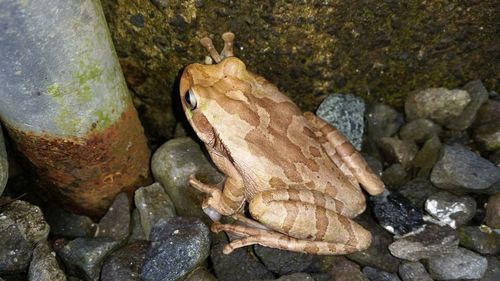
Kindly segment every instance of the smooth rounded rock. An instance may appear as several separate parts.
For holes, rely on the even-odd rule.
[[[285,275],[304,271],[311,263],[313,259],[313,255],[306,254],[288,251],[265,247],[259,245],[255,245],[254,248],[256,254],[267,268],[271,271],[280,275]]]
[[[28,281],[66,281],[66,276],[63,270],[59,266],[56,259],[56,254],[52,250],[49,245],[47,241],[40,241],[36,246],[33,252],[33,256],[29,267],[28,276]]]
[[[437,162],[442,145],[438,137],[434,136],[426,141],[422,147],[417,153],[414,158],[411,164],[412,168],[418,169],[417,176],[419,177],[428,178],[436,162]]]
[[[422,119],[416,119],[409,122],[403,125],[400,130],[399,133],[400,138],[403,140],[413,141],[420,144],[435,136],[439,136],[442,130],[441,126],[435,123],[430,120],[420,118]]]
[[[105,261],[102,268],[101,277],[101,281],[114,281],[118,280],[123,281],[133,281],[135,280],[140,281],[139,273],[149,247],[149,242],[145,241],[137,241],[113,252]]]
[[[453,228],[457,228],[467,223],[474,217],[476,210],[476,202],[471,196],[457,196],[447,192],[440,192],[430,196],[425,203],[425,209],[429,214],[443,223],[448,225]]]
[[[429,274],[426,270],[423,264],[419,262],[404,262],[400,264],[399,269],[398,271],[399,275],[403,281],[433,281]]]
[[[486,208],[486,212],[485,221],[488,226],[492,228],[500,229],[500,193],[497,193],[497,194],[490,196]]]
[[[218,281],[216,277],[208,271],[205,267],[201,266],[190,272],[183,281]]]
[[[428,269],[430,274],[433,279],[440,280],[467,279],[478,279],[483,277],[487,269],[488,265],[487,259],[469,250],[462,248],[458,248],[448,253],[432,257],[427,260]]]
[[[495,151],[500,149],[500,120],[497,120],[480,126],[474,130],[474,137],[475,141],[479,144],[484,151]]]
[[[394,135],[399,129],[404,122],[402,114],[401,114],[393,108],[387,105],[380,103],[376,103],[369,105],[366,111],[365,116],[367,123],[367,133],[369,138],[376,140],[382,137],[390,137]]]
[[[334,280],[339,281],[370,281],[362,272],[359,265],[349,260],[342,256],[337,256],[334,263],[331,268],[330,273]]]
[[[424,209],[424,204],[427,198],[433,194],[439,192],[440,190],[432,185],[430,181],[424,178],[415,178],[404,185],[398,189],[398,192],[413,203],[413,205],[422,210]]]
[[[383,154],[385,160],[391,163],[399,163],[405,167],[409,167],[411,163],[418,151],[418,147],[414,142],[410,141],[401,140],[397,138],[393,137],[382,137],[377,143]]]
[[[500,233],[493,231],[487,227],[481,226],[465,226],[460,228],[458,232],[460,240],[460,245],[468,249],[472,250],[481,254],[496,254],[500,253]]]
[[[490,99],[485,102],[479,109],[477,113],[476,118],[474,122],[474,127],[478,127],[485,124],[496,121],[500,119],[500,102],[498,101],[492,100]]]
[[[464,109],[462,113],[458,116],[450,121],[446,126],[451,129],[456,130],[465,130],[470,127],[474,120],[475,120],[478,109],[488,100],[489,95],[487,91],[480,80],[475,80],[467,83],[462,89],[465,90],[469,93],[471,100]]]
[[[383,172],[382,177],[383,182],[389,187],[396,188],[402,185],[407,181],[408,175],[408,174],[402,165],[398,163],[390,165],[387,169],[386,168]]]
[[[371,267],[364,267],[363,269],[363,273],[372,281],[400,281],[399,277],[397,275],[387,272]]]
[[[119,193],[116,197],[106,213],[100,220],[96,230],[95,237],[108,237],[113,239],[117,241],[123,241],[129,236],[130,230],[130,223],[131,219],[130,210],[130,203],[128,198],[125,193]]]

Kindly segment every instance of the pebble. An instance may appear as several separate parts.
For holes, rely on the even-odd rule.
[[[46,221],[40,208],[27,202],[19,200],[16,200],[7,205],[4,209],[1,215],[3,217],[7,217],[13,221],[29,243],[34,247],[39,241],[43,241],[47,239],[49,232],[50,228]]]
[[[369,138],[376,140],[382,137],[390,137],[394,135],[399,129],[404,122],[403,116],[397,111],[393,108],[387,105],[380,103],[376,103],[369,105],[366,111],[365,116],[367,123],[367,133]]]
[[[500,119],[500,101],[488,100],[480,107],[477,113],[476,118],[474,122],[474,127],[478,127],[485,124],[496,121]]]
[[[114,281],[118,280],[127,281],[140,281],[139,273],[149,247],[149,242],[145,241],[139,241],[129,244],[114,252],[110,256],[106,258],[102,268],[101,279],[103,281]]]
[[[387,272],[371,267],[364,267],[363,269],[363,273],[372,281],[400,281],[399,277],[397,275]]]
[[[50,226],[50,234],[54,236],[60,236],[68,238],[87,237],[91,237],[95,232],[96,225],[89,217],[75,214],[66,211],[53,205],[50,205],[46,208],[44,208],[44,214],[47,221]]]
[[[486,258],[464,248],[459,247],[448,253],[444,253],[430,258],[427,260],[427,264],[429,273],[433,279],[440,280],[463,279],[478,279],[483,277],[488,267],[488,262]]]
[[[412,204],[421,210],[425,209],[424,208],[424,204],[427,198],[433,194],[440,191],[438,188],[434,187],[428,179],[424,178],[415,178],[408,182],[400,188],[398,190],[399,193],[412,202]]]
[[[331,268],[330,273],[332,277],[330,280],[343,281],[367,281],[369,280],[363,273],[360,269],[360,266],[342,256],[337,256],[334,263]]]
[[[439,159],[432,170],[430,177],[432,183],[439,188],[456,191],[461,191],[466,190],[472,192],[476,192],[487,189],[500,180],[500,169],[487,160],[481,157],[459,144],[453,145],[444,145]]]
[[[399,135],[402,140],[406,140],[415,142],[421,144],[433,137],[438,137],[442,130],[441,126],[427,119],[419,118],[421,119],[416,119],[409,122],[403,125],[399,131]]]
[[[215,276],[210,273],[205,267],[201,266],[200,266],[189,273],[183,281],[218,281]]]
[[[128,243],[131,243],[137,241],[143,240],[147,240],[148,239],[144,233],[140,219],[140,215],[138,209],[134,208],[132,211],[131,216],[131,233],[128,240]]]
[[[259,258],[264,265],[271,271],[279,275],[287,275],[293,273],[301,272],[305,270],[311,263],[313,259],[313,255],[294,252],[265,247],[259,245],[255,245],[254,248],[255,253]]]
[[[462,113],[457,117],[452,119],[451,122],[446,125],[449,128],[455,130],[465,130],[470,127],[476,117],[477,112],[480,107],[488,100],[489,95],[487,91],[480,80],[475,80],[467,83],[462,89],[465,90],[469,93],[471,100],[464,109]]]
[[[0,213],[0,274],[12,274],[24,272],[30,263],[33,247],[32,243],[26,240],[25,236],[12,219]]]
[[[418,151],[418,147],[413,141],[409,141],[401,140],[397,138],[393,137],[383,137],[376,143],[381,150],[385,160],[391,163],[400,163],[404,167],[409,167],[412,161],[416,155]]]
[[[489,227],[493,228],[500,229],[500,193],[497,193],[497,194],[490,196],[486,207],[486,211],[485,222]]]
[[[402,165],[398,163],[390,165],[387,169],[384,170],[382,175],[382,179],[386,186],[390,187],[391,188],[396,188],[401,186],[406,182],[408,178],[408,174]]]
[[[500,260],[493,256],[488,256],[487,259],[488,263],[488,267],[484,275],[481,279],[481,281],[496,281],[500,280]]]
[[[62,247],[55,249],[58,255],[62,260],[66,267],[67,273],[73,276],[77,276],[87,281],[98,281],[101,273],[101,268],[106,257],[119,247],[119,242],[115,241],[110,238],[102,237],[98,237],[96,238],[77,238],[64,244]]]
[[[196,142],[192,138],[183,137],[169,140],[157,149],[152,157],[151,168],[154,178],[163,186],[174,203],[178,215],[183,216],[188,216],[201,218],[208,224],[211,220],[202,212],[201,203],[206,195],[198,191],[187,184],[188,176],[195,175],[197,179],[207,183],[218,183],[224,180],[223,175],[215,168]]]
[[[175,206],[169,196],[165,191],[161,184],[157,183],[153,183],[152,185],[140,188],[135,191],[134,200],[140,215],[140,221],[145,235],[148,239],[152,226],[162,219],[168,218],[176,216]]]
[[[3,135],[1,125],[0,128],[0,196],[5,188],[5,186],[6,186],[9,174],[8,165],[8,161],[6,149]]]
[[[474,217],[476,210],[476,202],[471,196],[457,196],[445,191],[439,192],[432,195],[425,201],[425,210],[432,216],[441,222],[450,226],[455,229],[467,223]]]
[[[28,276],[28,281],[66,281],[66,276],[63,270],[59,266],[56,259],[56,254],[52,250],[49,245],[47,241],[40,241],[35,247],[33,252],[33,256],[29,267]]]
[[[418,169],[417,176],[418,177],[428,178],[436,162],[437,162],[442,145],[438,137],[434,136],[426,141],[422,147],[418,152],[413,160],[411,164],[412,168]]]
[[[325,98],[316,111],[316,115],[323,119],[343,133],[358,151],[361,151],[364,131],[364,122],[365,104],[362,98],[352,95],[336,94],[332,94]]]
[[[424,258],[428,258],[436,255],[452,251],[457,248],[459,241],[457,231],[448,226],[441,226],[432,224],[428,224],[422,231],[399,238],[389,245],[389,249],[392,255],[401,259],[412,261],[417,261]]]
[[[495,120],[497,121],[492,122],[482,125],[474,130],[474,139],[480,146],[484,151],[495,151],[500,149],[500,120]]]
[[[141,279],[145,281],[161,281],[178,280],[205,261],[209,255],[210,249],[209,229],[199,218],[185,217],[174,217],[160,220],[152,228],[150,235],[151,246],[146,255],[140,274]]]
[[[422,263],[416,261],[414,262],[404,262],[400,264],[399,269],[398,271],[399,275],[403,281],[433,281],[429,274]]]
[[[107,237],[111,238],[116,241],[124,241],[129,236],[130,230],[130,223],[131,219],[130,214],[130,203],[128,198],[125,193],[119,193],[105,215],[100,220],[96,230],[95,237]]]
[[[446,126],[452,120],[460,116],[466,107],[471,101],[471,97],[467,91],[457,89],[453,90],[449,90],[445,88],[430,88],[423,90],[410,93],[406,99],[405,104],[406,119],[413,120],[423,118],[431,119],[439,124]]]
[[[495,232],[487,227],[469,226],[465,226],[460,228],[458,232],[460,240],[460,245],[468,249],[472,250],[481,254],[496,254],[500,253],[500,233]]]

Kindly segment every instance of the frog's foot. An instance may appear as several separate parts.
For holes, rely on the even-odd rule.
[[[212,64],[214,60],[217,64],[225,58],[234,56],[233,45],[235,35],[231,32],[225,32],[222,36],[224,43],[224,47],[220,54],[217,51],[212,41],[209,37],[205,37],[200,40],[200,42],[205,48],[208,52],[210,56],[207,56],[205,60],[205,64]]]

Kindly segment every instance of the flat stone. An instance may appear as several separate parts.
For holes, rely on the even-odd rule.
[[[460,245],[468,249],[472,250],[481,254],[496,254],[500,253],[500,233],[495,232],[490,229],[486,227],[470,226],[465,226],[460,228],[458,232],[460,240]]]
[[[143,228],[143,231],[146,237],[149,237],[151,229],[156,223],[162,219],[173,217],[176,216],[175,207],[172,201],[159,182],[151,185],[137,189],[134,196],[135,205],[139,211],[141,224]]]
[[[129,236],[130,230],[130,203],[128,198],[125,193],[119,193],[116,197],[106,213],[99,222],[96,233],[95,232],[95,237],[108,237],[120,242],[125,240]]]
[[[29,265],[31,258],[33,246],[29,241],[27,241],[25,236],[12,219],[0,213],[0,258],[0,275],[20,273],[25,271]]]
[[[475,120],[478,109],[487,101],[489,96],[488,92],[485,88],[480,80],[475,80],[467,83],[462,89],[465,90],[469,93],[471,100],[464,109],[462,113],[457,117],[452,119],[451,122],[446,125],[449,128],[455,130],[465,130],[470,127],[474,120]]]
[[[387,105],[380,103],[376,103],[369,105],[366,111],[365,116],[367,123],[367,133],[369,138],[376,140],[382,137],[390,137],[394,135],[399,129],[404,122],[403,116],[397,111],[393,108]]]
[[[383,137],[377,142],[378,146],[381,150],[384,156],[384,159],[390,163],[399,163],[405,167],[409,167],[411,163],[418,151],[418,147],[414,142],[401,140],[397,138],[393,137]]]
[[[372,281],[400,281],[399,277],[397,275],[387,272],[371,267],[364,267],[363,269],[363,273]]]
[[[446,126],[451,120],[460,116],[471,100],[469,93],[464,90],[449,90],[445,88],[430,88],[423,90],[410,93],[406,99],[405,104],[406,119],[413,120],[423,118],[431,119],[439,124]]]
[[[425,209],[430,215],[453,228],[457,228],[467,223],[474,217],[476,210],[476,202],[471,196],[457,196],[447,192],[440,192],[432,195],[425,201]]]
[[[335,94],[331,94],[321,103],[316,112],[317,115],[342,132],[358,151],[361,151],[363,138],[364,126],[364,122],[365,104],[362,98],[353,95]]]
[[[199,217],[209,224],[210,220],[202,211],[201,204],[206,195],[200,192],[187,184],[188,176],[193,175],[202,182],[209,183],[219,183],[223,181],[224,177],[211,163],[209,159],[202,151],[199,144],[190,138],[184,137],[169,140],[157,149],[152,157],[151,168],[154,178],[163,186],[175,205],[175,209],[180,216],[184,216]]]
[[[311,263],[313,259],[313,255],[306,254],[288,251],[265,247],[259,245],[255,245],[254,248],[256,254],[265,266],[271,271],[279,275],[287,275],[293,273],[301,272],[305,270]]]
[[[75,214],[66,211],[53,205],[49,205],[48,207],[44,209],[44,214],[47,221],[50,226],[50,234],[54,236],[60,236],[68,238],[86,237],[90,237],[94,235],[95,231],[96,225],[89,217]]]
[[[398,192],[412,202],[412,204],[421,210],[425,209],[424,208],[424,204],[427,198],[433,194],[439,192],[440,190],[432,185],[430,181],[425,178],[415,178],[404,185],[398,189]]]
[[[145,258],[147,252],[149,248],[149,242],[145,241],[137,241],[121,248],[111,254],[105,261],[102,268],[101,279],[103,281],[113,281],[117,280],[126,281],[140,281],[139,273]]]
[[[426,270],[423,264],[419,262],[404,262],[400,264],[398,274],[399,272],[399,275],[403,281],[433,281],[429,274]]]
[[[430,120],[419,118],[421,119],[416,119],[409,122],[403,125],[399,131],[399,135],[402,140],[406,140],[415,142],[420,144],[424,142],[433,137],[438,137],[442,130],[441,126],[435,123]]]
[[[62,260],[66,267],[68,274],[81,278],[87,281],[98,281],[101,273],[101,268],[106,257],[116,249],[119,247],[119,242],[115,241],[110,238],[102,237],[96,238],[77,238],[74,240],[67,242],[63,247],[56,249],[57,254]]]
[[[389,247],[391,254],[398,258],[410,261],[417,261],[424,258],[427,258],[444,253],[450,252],[457,248],[459,241],[457,232],[449,226],[440,226],[431,224],[428,225],[420,232],[395,240]]]
[[[490,196],[486,208],[486,214],[485,221],[488,226],[492,228],[500,229],[500,193],[497,193],[497,194]]]
[[[5,188],[5,186],[6,186],[9,174],[8,165],[8,161],[6,149],[3,135],[1,125],[0,128],[0,196]]]
[[[33,256],[29,267],[28,276],[28,281],[66,281],[66,276],[63,270],[59,266],[56,259],[56,254],[50,247],[47,241],[40,241],[36,246],[33,252]]]
[[[176,217],[163,219],[156,223],[152,228],[150,236],[151,246],[148,251],[140,274],[141,279],[147,281],[161,281],[178,280],[205,261],[209,255],[210,247],[209,231],[207,227],[199,218],[185,217]]]
[[[474,130],[474,137],[475,141],[479,144],[484,151],[494,151],[500,149],[500,119],[492,122],[482,125],[478,127]]]
[[[465,279],[478,279],[483,277],[487,269],[488,265],[487,259],[469,250],[462,248],[457,248],[451,252],[432,257],[427,260],[428,271],[433,279],[440,280]]]
[[[443,189],[458,191],[466,190],[470,192],[478,192],[486,189],[490,187],[495,183],[500,180],[500,169],[487,160],[479,156],[461,145],[456,144],[454,145],[444,145],[439,159],[432,170],[430,178],[432,183],[436,186]]]
[[[49,232],[50,228],[45,219],[42,212],[39,207],[24,201],[16,200],[7,205],[1,215],[13,220],[18,228],[25,237],[28,242],[34,247],[39,241],[43,241],[47,239]]]

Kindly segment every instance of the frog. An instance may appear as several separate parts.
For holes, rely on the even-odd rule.
[[[222,35],[224,46],[221,52],[217,51],[210,37],[204,37],[199,41],[209,53],[204,63],[194,63],[185,67],[180,78],[179,88],[180,100],[188,122],[205,147],[214,164],[226,177],[222,187],[202,182],[192,175],[188,179],[188,184],[206,195],[201,207],[213,222],[210,229],[214,232],[225,232],[233,238],[223,248],[223,253],[228,254],[239,248],[256,244],[278,249],[317,255],[341,255],[367,249],[371,242],[371,233],[353,219],[366,210],[366,199],[362,189],[372,196],[381,195],[385,187],[379,176],[375,174],[362,156],[339,130],[311,112],[304,112],[272,83],[247,69],[245,63],[234,55],[234,33],[227,32]],[[232,217],[233,223],[221,223],[222,216]]]

